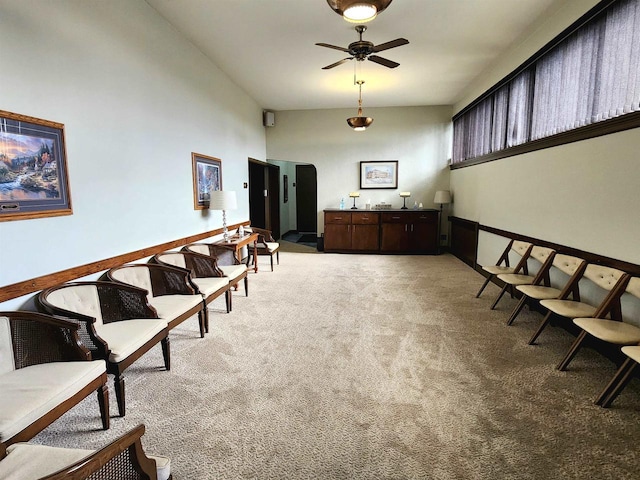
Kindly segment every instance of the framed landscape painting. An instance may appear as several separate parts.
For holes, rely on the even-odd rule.
[[[398,189],[398,161],[362,161],[360,164],[360,189]]]
[[[63,124],[0,110],[0,221],[6,221],[72,214],[71,202],[70,198]]]
[[[212,190],[222,190],[221,160],[217,158],[203,155],[192,152],[193,185],[194,193],[194,209],[199,210],[207,208],[209,203],[209,192]]]

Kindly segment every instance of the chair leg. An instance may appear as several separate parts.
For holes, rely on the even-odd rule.
[[[557,365],[557,369],[561,371],[565,371],[569,364],[578,352],[582,346],[587,336],[587,332],[583,330],[577,337],[566,355],[562,361]]]
[[[171,367],[170,356],[170,340],[168,336],[161,341],[162,350],[165,368],[168,372],[169,371]]]
[[[199,312],[198,311],[198,316],[200,335],[201,338],[204,338],[205,334],[206,327],[205,326],[207,322],[208,312],[208,308],[205,303],[205,305],[204,309]]]
[[[493,303],[490,309],[493,310],[494,310],[500,300],[506,291],[509,285],[507,284],[505,284],[501,290],[501,291],[496,299]]]
[[[529,345],[533,345],[538,337],[550,321],[551,320],[552,312],[548,312],[544,318],[540,325],[534,334],[531,338],[528,343]]]
[[[248,275],[244,278],[245,296],[249,297],[248,296]]]
[[[633,372],[638,364],[630,358],[627,358],[607,386],[596,400],[594,403],[604,408],[608,408],[630,381],[633,377]]]
[[[115,374],[114,384],[119,415],[120,417],[124,417],[126,412],[125,397],[125,381],[122,373]]]
[[[526,304],[527,296],[523,295],[519,302],[514,309],[511,314],[507,322],[508,326],[512,325],[515,319],[519,314],[525,305]]]
[[[491,273],[486,279],[485,281],[476,295],[475,298],[479,298],[481,294],[493,277],[493,276]]]
[[[270,255],[271,270],[273,273],[273,266],[274,268],[273,261],[273,255]]]
[[[279,250],[277,250],[276,253],[277,264],[279,265]]]
[[[106,384],[103,384],[97,391],[98,400],[102,423],[103,430],[108,430],[110,427],[109,402],[108,388]]]
[[[227,290],[225,293],[226,309],[228,314],[229,313],[230,313],[232,309],[232,294],[231,290]]]

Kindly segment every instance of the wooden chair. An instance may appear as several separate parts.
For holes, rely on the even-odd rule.
[[[207,306],[224,293],[225,296],[227,314],[231,311],[232,307],[231,285],[228,278],[218,266],[215,258],[209,256],[196,253],[186,252],[166,252],[156,255],[150,260],[159,264],[183,269],[190,273],[190,279],[196,286],[203,298],[204,302]],[[205,332],[209,329],[207,312],[205,327]]]
[[[169,331],[184,321],[196,315],[199,323],[200,337],[203,338],[205,333],[205,327],[208,321],[207,310],[202,297],[196,286],[192,283],[189,272],[184,269],[164,265],[148,264],[128,264],[112,268],[105,274],[109,281],[145,289],[148,293],[147,301],[156,311],[159,318],[167,319]]]
[[[275,255],[279,266],[279,252],[280,244],[274,239],[270,230],[250,226],[245,228],[244,227],[245,232],[253,232],[258,233],[257,250],[257,255],[269,255],[270,257],[271,271],[273,271],[273,256]],[[247,260],[247,266],[249,264],[252,254],[250,250]],[[257,260],[253,257],[253,263]]]
[[[488,274],[485,281],[476,295],[476,298],[479,298],[481,294],[490,281],[496,276],[500,274],[508,274],[522,271],[524,274],[528,274],[527,259],[533,246],[532,244],[520,241],[511,240],[499,258],[495,265],[480,266]],[[515,267],[510,267],[510,252],[521,258]]]
[[[572,285],[567,286],[561,296],[557,299],[541,300],[540,305],[545,307],[548,311],[538,328],[529,341],[529,345],[533,345],[538,337],[554,316],[571,319],[585,317],[597,317],[602,309],[606,309],[611,297],[617,293],[617,289],[622,282],[626,282],[628,274],[620,270],[592,264],[587,264],[583,275]],[[580,300],[579,284],[583,279],[589,280],[605,294],[603,299],[598,305],[592,305]],[[567,298],[573,294],[573,301]]]
[[[583,345],[589,340],[596,340],[623,347],[640,345],[640,327],[626,322],[621,312],[621,297],[626,293],[640,300],[640,277],[629,277],[627,285],[619,284],[618,294],[611,297],[608,305],[600,311],[597,318],[577,318],[572,321],[582,329],[567,354],[558,366],[558,370],[564,371]],[[603,403],[609,392],[612,387],[610,383],[596,400],[596,404]],[[631,354],[625,362],[628,368],[633,364],[634,350],[630,349]],[[606,319],[606,315],[610,315],[611,319]]]
[[[170,459],[165,457],[147,456],[142,447],[141,438],[145,430],[144,425],[139,425],[98,451],[55,447],[26,443],[17,443],[8,447],[4,453],[0,451],[0,478],[10,478],[36,480],[83,480],[87,479],[98,480],[129,479],[166,480],[172,479]]]
[[[108,429],[110,424],[106,366],[104,360],[92,360],[90,352],[80,344],[77,324],[36,312],[15,311],[0,313],[0,451],[14,443],[29,440],[93,392],[97,392],[103,429]]]
[[[599,405],[604,408],[608,408],[632,379],[637,366],[640,362],[640,346],[624,346],[621,350],[623,354],[627,357],[618,370],[610,382],[596,400],[595,404]]]
[[[248,274],[247,266],[241,262],[236,256],[234,248],[222,245],[218,245],[210,243],[195,243],[184,246],[182,250],[186,252],[195,253],[212,257],[216,260],[217,267],[229,278],[229,283],[234,286],[237,291],[239,282],[244,280],[245,296],[248,296]]]
[[[503,282],[504,286],[491,307],[493,311],[508,288],[513,299],[514,295],[514,286],[529,285],[534,283],[540,279],[545,279],[549,282],[549,272],[555,253],[553,249],[537,246],[533,246],[530,252],[528,259],[533,259],[537,261],[540,265],[538,272],[535,276],[524,272],[525,269],[528,269],[528,260],[522,267],[523,272],[521,274],[520,269],[514,271],[514,273],[506,273],[498,274],[497,278]]]
[[[170,371],[170,347],[168,335],[167,320],[158,317],[156,312],[147,302],[147,292],[139,288],[111,282],[74,282],[60,285],[44,290],[37,297],[39,307],[49,313],[74,319],[80,327],[79,332],[81,341],[91,352],[92,357],[107,360],[107,372],[114,375],[114,385],[120,417],[125,415],[125,384],[123,371],[159,342],[162,346],[165,368]]]
[[[553,286],[550,278],[551,268],[547,274],[538,275],[531,285],[519,285],[515,287],[522,295],[520,300],[512,312],[507,322],[507,325],[512,325],[526,303],[532,301],[539,302],[542,300],[559,298],[565,296],[565,289],[569,289],[568,295],[576,291],[577,283],[583,274],[587,264],[585,260],[575,257],[562,254],[556,254],[553,258],[552,265],[552,269],[556,269],[561,274],[568,278],[561,287],[558,283],[558,288]]]

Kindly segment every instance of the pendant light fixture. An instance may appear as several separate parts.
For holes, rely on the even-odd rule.
[[[363,131],[373,123],[373,118],[363,116],[362,111],[362,94],[361,96],[362,85],[366,82],[363,80],[357,80],[356,82],[359,87],[359,95],[357,116],[348,118],[346,123],[356,131]]]
[[[343,17],[346,21],[354,23],[363,23],[371,21],[380,13],[388,7],[392,0],[327,0],[327,2],[334,11]]]

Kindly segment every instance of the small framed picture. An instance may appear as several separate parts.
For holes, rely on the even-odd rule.
[[[360,161],[360,189],[398,189],[398,161]]]
[[[207,208],[209,201],[209,193],[212,189],[213,191],[222,190],[222,184],[221,161],[220,159],[192,152],[193,185],[194,195],[194,209],[199,210]]]
[[[63,124],[0,110],[0,221],[16,220],[72,214]]]

